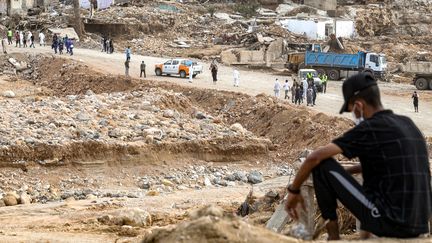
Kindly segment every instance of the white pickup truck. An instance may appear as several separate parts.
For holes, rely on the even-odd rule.
[[[166,75],[178,75],[182,78],[185,78],[190,75],[189,72],[190,67],[193,63],[193,74],[192,74],[194,78],[199,74],[203,72],[203,66],[198,64],[198,63],[188,59],[171,59],[163,63],[157,64],[155,66],[155,72],[157,76]]]

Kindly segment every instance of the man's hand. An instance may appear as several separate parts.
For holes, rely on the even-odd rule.
[[[304,199],[302,195],[301,194],[297,194],[289,193],[288,196],[285,206],[285,209],[288,213],[290,217],[296,220],[300,219],[299,218],[299,215],[297,211],[298,204],[300,203],[302,209],[306,211],[306,209],[304,203]]]

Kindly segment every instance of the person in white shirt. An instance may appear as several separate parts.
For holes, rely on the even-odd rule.
[[[279,98],[280,94],[281,85],[278,79],[276,79],[274,86],[274,91],[275,97]]]
[[[234,83],[234,87],[239,87],[240,75],[239,71],[236,69],[234,69],[233,74]]]
[[[43,32],[40,32],[39,35],[39,40],[40,46],[45,46],[45,42],[44,39],[45,41],[45,36]]]
[[[289,99],[289,95],[290,87],[288,81],[289,80],[286,80],[283,86],[284,92],[285,90],[285,95],[284,99]]]
[[[189,83],[192,83],[193,79],[194,68],[193,67],[193,62],[191,62],[191,64],[189,68]]]
[[[308,81],[307,79],[303,79],[303,99],[306,100],[307,96],[308,85]]]

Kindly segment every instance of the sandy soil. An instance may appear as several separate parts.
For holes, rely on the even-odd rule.
[[[187,79],[165,76],[159,77],[154,74],[154,64],[164,62],[167,58],[150,57],[146,56],[132,55],[130,73],[132,77],[139,78],[139,66],[141,61],[145,61],[147,65],[147,79],[171,82],[187,86],[211,88],[219,90],[224,90],[242,92],[253,95],[261,93],[272,94],[274,81],[277,77],[281,81],[286,79],[291,80],[291,77],[279,76],[266,71],[258,70],[240,70],[240,87],[234,87],[232,80],[232,67],[220,65],[217,84],[213,85],[210,72],[208,71],[209,63],[202,63],[204,67],[204,73],[198,76],[191,85]],[[432,91],[420,91],[420,112],[414,114],[411,96],[416,87],[407,84],[385,83],[381,83],[380,87],[383,93],[382,100],[386,108],[392,109],[397,113],[410,117],[419,127],[426,136],[432,136],[432,128],[429,118],[432,114]],[[79,60],[92,67],[104,73],[120,75],[124,74],[124,54],[120,53],[108,54],[92,50],[75,49],[75,54],[72,58]],[[342,82],[333,81],[328,84],[328,92],[317,97],[317,105],[311,109],[326,113],[330,115],[339,116],[338,113],[343,100],[341,89]],[[51,53],[52,51],[47,47],[39,47],[35,49],[23,49],[11,47],[9,52]],[[352,114],[344,114],[343,116],[350,118]],[[69,58],[70,56],[63,55]]]

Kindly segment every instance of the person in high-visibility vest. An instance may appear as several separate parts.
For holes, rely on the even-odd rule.
[[[326,74],[324,74],[321,76],[322,92],[322,93],[326,93],[326,89],[328,78]]]
[[[12,43],[12,41],[13,33],[11,29],[8,29],[7,33],[8,43],[10,46]]]

